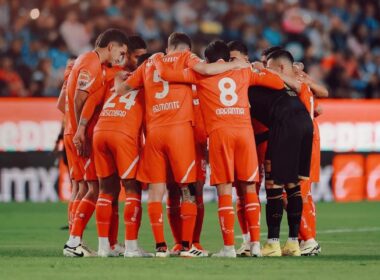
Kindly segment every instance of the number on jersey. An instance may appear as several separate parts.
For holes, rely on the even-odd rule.
[[[103,107],[104,110],[110,108],[114,108],[116,104],[115,105],[114,99],[118,97],[119,97],[118,103],[125,103],[125,108],[126,110],[130,110],[135,104],[136,103],[135,100],[138,93],[138,90],[128,91],[125,95],[121,96],[119,96],[115,93],[110,96],[110,97],[105,103]]]
[[[230,107],[236,104],[238,100],[238,96],[236,93],[236,84],[234,80],[228,77],[225,77],[220,80],[218,84],[218,87],[220,91],[220,102],[225,106]]]
[[[166,97],[168,95],[169,91],[169,83],[161,78],[159,75],[157,70],[155,70],[153,74],[153,82],[160,83],[160,81],[163,85],[163,90],[160,92],[156,92],[155,97],[158,99],[162,99]]]

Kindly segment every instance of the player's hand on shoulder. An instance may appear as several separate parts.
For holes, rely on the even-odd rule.
[[[236,69],[240,69],[247,68],[251,67],[251,65],[248,61],[244,61],[239,59],[236,59],[231,62],[230,63],[234,64],[235,68]]]
[[[259,72],[265,69],[265,67],[263,63],[258,61],[254,61],[256,62],[251,63],[251,65],[253,69],[254,70]]]
[[[156,59],[161,58],[166,55],[162,52],[158,52],[154,54],[149,57],[149,59],[154,61]]]

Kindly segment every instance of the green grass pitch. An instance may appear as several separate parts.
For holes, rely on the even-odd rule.
[[[303,257],[216,259],[209,258],[197,259],[183,259],[179,258],[159,259],[90,258],[78,259],[63,258],[62,248],[67,238],[67,232],[59,229],[66,221],[66,205],[61,203],[34,204],[30,203],[16,204],[0,204],[0,279],[159,279],[284,279],[288,280],[299,279],[380,279],[380,203],[362,202],[349,204],[321,203],[317,204],[319,241],[322,247],[322,255],[315,257]],[[206,214],[201,243],[212,252],[218,251],[222,246],[221,235],[217,221],[216,204],[206,204]],[[144,218],[140,234],[140,245],[147,250],[153,251],[153,239],[147,219],[146,207],[144,207]],[[92,219],[85,233],[85,241],[95,249],[97,243],[94,219]],[[119,240],[123,240],[124,229],[121,216]],[[286,239],[286,217],[282,229],[282,242]],[[239,231],[236,219],[236,246],[240,245]],[[169,232],[169,227],[165,225],[167,241],[172,242]],[[263,215],[263,241],[266,228]]]

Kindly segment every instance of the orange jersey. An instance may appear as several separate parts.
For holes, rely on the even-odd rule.
[[[128,86],[135,89],[144,87],[145,91],[145,97],[146,123],[148,131],[155,127],[182,123],[189,122],[193,122],[192,90],[190,85],[174,83],[170,83],[162,79],[159,75],[157,70],[151,60],[147,60],[128,78],[126,82]],[[183,67],[192,67],[198,63],[200,59],[189,52],[178,52],[168,55],[163,58],[164,63],[169,65],[175,69],[182,71]]]
[[[207,140],[207,133],[206,133],[204,121],[200,107],[200,103],[195,84],[194,86],[193,84],[193,101],[194,121],[194,131],[195,141],[201,143],[205,143]]]
[[[251,127],[251,119],[249,107],[248,92],[248,87],[254,85],[262,85],[277,89],[284,88],[284,82],[276,75],[266,71],[259,73],[253,72],[251,68],[244,68],[246,69],[233,70],[220,74],[212,76],[204,76],[197,73],[190,69],[186,69],[182,72],[183,80],[197,85],[197,89],[200,100],[200,105],[207,133],[209,134],[214,130],[219,128],[228,126],[233,127]],[[182,74],[173,72],[175,76]]]
[[[77,121],[75,116],[74,103],[74,99],[76,91],[78,90],[87,92],[90,96],[102,87],[104,82],[103,72],[102,65],[98,56],[96,52],[92,51],[84,54],[80,56],[76,59],[68,79],[67,84],[66,104],[65,121],[66,124],[65,129],[65,134],[75,134],[77,127]]]
[[[104,100],[104,104],[94,131],[116,131],[128,134],[132,136],[137,136],[140,134],[144,113],[144,93],[143,89],[131,91],[125,95],[119,96],[112,91],[114,84],[114,78],[117,73],[123,69],[113,67],[108,69],[106,73],[107,81]]]

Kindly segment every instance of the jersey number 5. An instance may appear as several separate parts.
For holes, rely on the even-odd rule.
[[[166,97],[168,95],[169,91],[169,83],[161,78],[159,75],[157,70],[155,70],[153,74],[153,82],[158,83],[160,83],[160,81],[163,85],[163,90],[160,92],[156,92],[155,97],[158,99],[162,99]]]
[[[218,87],[220,91],[220,101],[224,106],[229,107],[230,107],[236,104],[238,100],[238,96],[236,93],[236,84],[234,80],[230,78],[226,77],[219,80]]]

